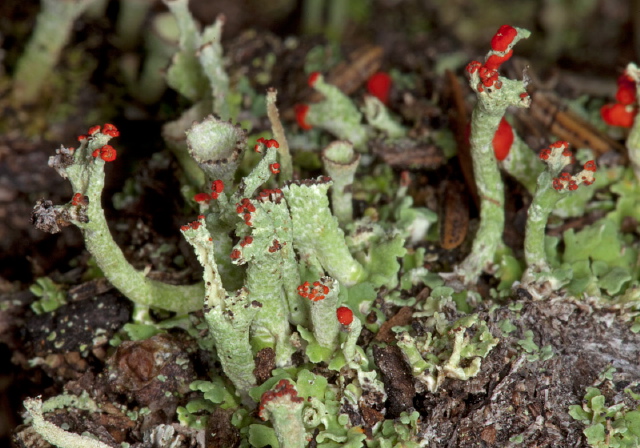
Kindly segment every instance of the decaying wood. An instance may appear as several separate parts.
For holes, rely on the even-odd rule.
[[[457,77],[452,71],[447,70],[445,74],[446,78],[446,95],[447,101],[450,105],[448,110],[451,126],[456,142],[458,159],[468,191],[471,195],[476,206],[479,210],[479,198],[473,172],[472,160],[470,150],[470,144],[467,135],[468,118],[467,117],[468,113],[461,86]]]
[[[431,143],[418,141],[419,140],[400,139],[402,140],[377,140],[371,144],[371,152],[379,157],[388,165],[397,169],[420,169],[433,170],[442,166],[445,162],[442,152],[437,146]]]
[[[553,77],[544,82],[530,66],[527,60],[520,58],[516,58],[509,76],[517,76],[522,72],[529,81],[527,90],[533,100],[529,109],[519,109],[514,112],[521,125],[527,128],[526,135],[537,135],[543,146],[547,144],[544,140],[550,135],[570,143],[573,148],[591,148],[598,157],[610,151],[619,152],[625,162],[627,157],[624,145],[611,138],[605,133],[599,130],[586,120],[571,110],[552,90],[556,87],[557,79]]]
[[[591,148],[597,157],[611,150],[619,152],[626,158],[626,151],[623,145],[612,139],[607,135],[601,132],[588,122],[569,109],[561,101],[557,96],[551,93],[542,91],[531,91],[532,103],[528,115],[530,119],[536,120],[546,128],[548,133],[568,142],[575,148]]]
[[[348,54],[346,60],[340,63],[326,75],[327,82],[334,85],[347,95],[354,93],[357,90],[366,82],[368,78],[379,70],[382,63],[382,59],[384,52],[381,46],[368,45],[364,45]],[[314,92],[309,99],[309,102],[317,102],[322,99],[322,95],[318,92]]]
[[[441,210],[439,214],[440,222],[440,244],[443,249],[450,250],[460,246],[464,241],[467,234],[469,223],[469,209],[464,186],[458,182],[450,180],[445,180],[441,185]]]
[[[361,88],[368,78],[379,70],[381,66],[384,51],[381,47],[372,45],[362,45],[347,55],[346,60],[340,63],[324,75],[326,82],[339,88],[345,95],[349,95]],[[303,103],[314,103],[323,100],[323,95],[308,87],[301,101]],[[296,116],[293,106],[280,111],[284,120],[291,121],[295,120]]]
[[[405,306],[400,309],[396,314],[382,324],[374,339],[376,341],[390,343],[395,341],[395,334],[392,330],[393,327],[398,326],[410,325],[413,311],[411,307]]]

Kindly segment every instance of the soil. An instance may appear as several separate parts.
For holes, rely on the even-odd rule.
[[[103,200],[113,235],[133,265],[169,282],[188,283],[198,278],[202,270],[176,229],[191,218],[180,193],[179,166],[164,149],[160,124],[177,117],[186,103],[173,92],[164,93],[160,106],[143,105],[126,92],[118,68],[110,65],[123,54],[110,37],[119,2],[109,1],[106,18],[80,18],[58,68],[58,73],[76,73],[47,88],[38,103],[17,110],[9,104],[10,75],[35,20],[38,4],[6,0],[0,3],[0,100],[0,272],[0,446],[7,446],[13,433],[15,446],[48,446],[19,424],[24,398],[88,391],[104,408],[102,414],[71,410],[52,413],[51,420],[76,432],[90,431],[112,446],[139,442],[145,429],[175,422],[175,409],[193,395],[184,387],[196,379],[207,379],[207,356],[186,333],[176,329],[144,341],[122,343],[116,350],[107,343],[131,319],[132,305],[104,279],[89,279],[90,263],[78,230],[71,227],[51,236],[30,226],[31,208],[40,197],[64,204],[71,195],[70,187],[46,165],[55,148],[86,132],[88,116],[117,125],[122,134],[118,144],[128,151],[108,168],[104,199],[126,188],[135,188],[135,199],[116,209],[110,199]],[[505,6],[499,1],[469,2],[402,0],[371,0],[361,20],[352,19],[335,47],[342,56],[335,61],[325,56],[326,78],[354,96],[362,94],[367,77],[378,69],[399,71],[412,81],[392,89],[388,105],[418,136],[449,127],[462,137],[473,102],[470,92],[461,82],[464,63],[483,56],[492,33],[505,22],[531,29],[533,37],[518,47],[518,58],[505,67],[519,77],[519,67],[529,64],[537,99],[537,114],[518,113],[516,126],[533,149],[540,149],[563,130],[556,119],[566,103],[584,95],[598,102],[613,98],[616,79],[627,62],[640,59],[640,22],[632,20],[636,0],[597,2],[585,10],[573,2],[518,2],[526,6]],[[581,403],[586,389],[610,366],[617,368],[611,396],[640,378],[640,335],[630,332],[620,310],[568,298],[539,303],[522,293],[495,302],[488,294],[493,282],[487,276],[476,287],[483,299],[474,310],[501,341],[483,362],[479,375],[467,381],[447,380],[435,394],[418,390],[398,348],[385,344],[390,325],[375,335],[363,335],[363,345],[371,345],[389,399],[358,412],[365,428],[414,408],[420,412],[420,433],[432,447],[514,447],[513,437],[520,435],[527,447],[587,447],[582,424],[569,417],[568,406]],[[191,0],[194,14],[206,24],[222,11],[226,16],[224,47],[232,76],[242,74],[253,80],[261,69],[250,63],[274,52],[277,62],[269,71],[269,84],[279,89],[278,102],[285,124],[292,124],[294,104],[313,99],[303,72],[304,55],[327,40],[319,35],[302,35],[295,50],[285,44],[286,35],[300,34],[302,2],[285,2],[282,10],[256,15],[256,1]],[[475,188],[468,175],[471,163],[463,157],[447,161],[438,145],[399,147],[376,141],[371,149],[378,161],[391,166],[397,175],[409,169],[415,181],[410,191],[417,204],[438,211],[442,241],[427,245],[428,269],[447,271],[467,255],[478,215]],[[505,178],[508,186],[506,243],[521,256],[527,206],[532,198],[514,180]],[[29,306],[37,299],[28,286],[43,275],[64,286],[69,303],[50,314],[35,315]],[[621,149],[622,134],[612,138],[572,117],[580,131],[571,138],[601,144],[601,153],[616,163],[625,163]],[[240,438],[226,411],[217,409],[210,420],[205,447],[234,446]],[[528,329],[539,347],[550,345],[555,356],[548,360],[532,360],[520,347]],[[411,307],[382,305],[392,325],[410,324]],[[256,359],[256,375],[262,382],[270,376],[274,354],[263,350]],[[134,422],[112,403],[149,407],[151,414]],[[578,229],[598,218],[593,214],[562,224]],[[195,441],[195,432],[176,426],[188,446]],[[268,130],[266,116],[253,120],[254,128]],[[507,319],[515,327],[508,335],[499,328]],[[420,302],[430,294],[427,287],[414,293]],[[543,105],[548,103],[557,106],[550,119]],[[464,152],[464,138],[458,139],[459,152]],[[72,50],[80,51],[83,57],[79,63]],[[173,392],[185,393],[185,399],[174,398]],[[159,353],[166,362],[153,363]]]

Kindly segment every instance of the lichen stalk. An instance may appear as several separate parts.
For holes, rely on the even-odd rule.
[[[357,347],[357,342],[362,330],[362,322],[358,318],[354,316],[353,320],[346,328],[348,332],[347,339],[342,343],[341,348],[345,359],[351,368],[358,370],[360,369],[360,365]]]
[[[168,284],[150,279],[144,273],[133,268],[111,236],[101,203],[101,197],[105,180],[104,169],[105,161],[91,154],[105,145],[111,139],[109,135],[98,132],[85,140],[74,153],[74,163],[66,168],[66,173],[75,192],[80,192],[88,198],[87,212],[88,222],[73,221],[82,231],[87,249],[94,257],[98,265],[112,284],[123,294],[135,303],[176,312],[182,314],[200,309],[204,289],[202,283],[181,286]]]
[[[343,231],[339,228],[337,219],[330,212],[327,191],[333,182],[325,177],[321,177],[314,181],[309,180],[301,183],[291,183],[282,189],[290,209],[294,231],[294,245],[303,260],[312,266],[318,264],[331,276],[347,286],[353,285],[361,281],[367,276],[363,267],[351,254],[346,244]]]
[[[537,178],[544,169],[535,153],[514,131],[514,141],[506,158],[499,162],[499,167],[513,177],[525,187],[529,193],[533,194],[536,188],[537,182]]]
[[[336,311],[338,303],[339,283],[330,277],[323,277],[318,281],[313,283],[313,286],[307,284],[307,288],[312,291],[317,290],[318,293],[307,297],[310,302],[310,311],[312,328],[314,336],[320,345],[327,348],[335,349],[339,332],[340,326],[336,316]]]
[[[266,102],[267,108],[267,114],[270,121],[273,135],[279,144],[278,153],[279,154],[280,170],[279,179],[281,183],[292,180],[293,178],[293,165],[288,143],[280,118],[279,112],[276,105],[277,95],[277,89],[271,88],[267,90]]]
[[[71,34],[74,21],[89,7],[93,0],[43,0],[40,11],[37,17],[34,31],[21,57],[17,63],[13,78],[12,98],[15,105],[20,105],[35,102],[42,87],[50,75],[61,54],[62,49],[69,39]]]
[[[241,214],[248,208],[252,210],[250,226],[245,223],[239,224],[239,235],[244,229],[251,228],[251,235],[246,236],[237,244],[232,252],[232,257],[236,264],[248,264],[245,286],[248,290],[250,300],[259,303],[261,307],[260,313],[256,316],[251,325],[252,340],[255,350],[269,346],[275,348],[277,366],[285,366],[291,364],[291,355],[295,351],[289,341],[291,333],[289,323],[289,304],[284,287],[284,260],[288,255],[282,251],[286,247],[291,248],[292,244],[291,236],[282,234],[279,230],[289,221],[286,205],[268,201],[262,203],[257,200],[245,200],[240,207],[245,207]]]
[[[139,79],[137,83],[132,82],[132,93],[139,99],[147,104],[153,104],[159,101],[167,86],[164,74],[164,70],[168,65],[171,58],[177,49],[178,37],[177,25],[174,16],[167,12],[155,15],[153,18],[151,25],[145,32],[144,36],[145,46],[147,52]]]
[[[480,199],[480,225],[474,239],[470,255],[463,262],[459,269],[465,273],[467,282],[473,283],[484,269],[492,262],[494,254],[501,238],[504,225],[504,188],[499,170],[493,156],[491,141],[500,121],[504,110],[491,114],[485,114],[477,108],[473,110],[471,130],[472,134],[471,143],[471,150],[473,161],[474,178],[477,185]]]
[[[495,57],[500,58],[501,63],[510,57],[511,49],[520,39],[528,37],[530,33],[526,30],[509,27],[515,34],[506,46],[500,46],[501,52],[493,49],[487,54],[487,60],[484,65],[474,60],[467,67],[470,86],[477,94],[477,102],[472,114],[470,142],[474,174],[480,199],[480,224],[473,243],[470,255],[455,269],[466,284],[475,283],[482,271],[488,268],[492,262],[504,228],[504,188],[493,150],[492,140],[508,106],[529,107],[531,100],[526,91],[524,82],[507,79],[498,75]]]
[[[363,112],[369,124],[385,133],[390,139],[403,137],[407,134],[407,130],[393,118],[390,111],[380,99],[372,95],[366,95],[364,101]]]
[[[182,230],[184,237],[193,247],[197,257],[204,269],[203,276],[205,284],[204,306],[205,318],[215,345],[223,370],[235,386],[237,392],[245,403],[251,403],[248,393],[249,389],[257,384],[253,372],[255,364],[249,337],[250,327],[260,307],[259,303],[250,301],[248,288],[241,288],[234,294],[229,294],[224,288],[217,267],[214,251],[213,242],[209,240],[209,234],[204,226],[198,220]]]
[[[628,136],[626,143],[630,161],[632,165],[636,178],[640,183],[640,115],[638,113],[634,119],[634,123]]]
[[[528,211],[525,240],[524,247],[526,264],[532,270],[539,272],[549,272],[550,268],[547,262],[545,247],[546,225],[550,214],[556,204],[561,198],[560,194],[551,188],[551,180],[553,176],[547,171],[540,174],[538,182],[538,187]]]
[[[167,83],[181,94],[192,101],[200,101],[207,91],[207,80],[202,70],[196,53],[202,42],[198,26],[188,7],[188,0],[162,0],[175,17],[180,33],[179,46],[180,50],[174,54],[171,65],[167,70]]]
[[[540,151],[540,158],[546,165],[546,170],[539,175],[535,194],[528,212],[524,248],[527,267],[525,278],[541,273],[547,273],[551,271],[546,258],[545,243],[545,230],[548,218],[558,201],[566,194],[577,189],[580,184],[591,185],[594,181],[594,174],[596,170],[595,161],[590,161],[585,164],[582,171],[573,176],[566,172],[562,172],[563,168],[573,162],[573,157],[568,148],[568,142],[559,141]]]
[[[110,446],[95,439],[66,431],[50,422],[46,421],[43,416],[43,412],[42,408],[43,404],[41,398],[29,398],[24,401],[24,405],[28,413],[32,419],[32,426],[36,432],[42,436],[46,441],[55,446],[61,448],[110,448]]]
[[[258,195],[258,199],[261,203],[260,208],[256,203],[257,214],[254,213],[252,235],[257,238],[253,241],[263,245],[259,255],[274,258],[265,264],[276,263],[279,269],[278,274],[281,284],[281,291],[286,297],[285,307],[289,322],[295,325],[306,325],[308,320],[308,307],[297,293],[297,288],[300,282],[300,275],[298,269],[298,263],[293,243],[293,226],[287,205],[280,189],[262,190]],[[248,252],[257,247],[253,244],[242,247],[243,241],[236,246],[240,251],[243,258],[248,259]],[[263,217],[268,216],[268,220]],[[261,213],[263,210],[266,214]]]
[[[337,141],[332,143],[323,150],[322,155],[322,161],[326,172],[333,182],[331,190],[331,201],[333,213],[342,227],[353,221],[353,196],[351,190],[352,185],[360,159],[360,155],[353,150],[353,146],[350,142],[344,141]]]
[[[326,97],[322,101],[309,105],[305,118],[309,126],[316,126],[326,130],[341,140],[348,140],[360,151],[364,151],[364,147],[367,137],[367,133],[366,129],[362,124],[362,115],[353,103],[350,98],[343,93],[339,88],[326,82],[321,74],[317,73],[312,73],[309,78],[309,85]]]
[[[135,47],[138,42],[140,30],[144,29],[144,23],[146,20],[149,11],[157,0],[128,0],[119,4],[119,10],[116,25],[116,41],[119,47],[123,50],[130,50]]]
[[[201,35],[201,39],[200,46],[196,54],[199,60],[203,71],[209,82],[210,89],[213,99],[213,111],[221,120],[227,120],[231,117],[226,97],[229,90],[229,79],[223,61],[223,52],[221,44],[221,39],[224,22],[224,16],[218,16],[214,24],[206,28]]]
[[[206,182],[210,182],[221,179],[225,185],[233,185],[235,173],[246,144],[246,134],[240,127],[212,116],[210,116],[190,127],[186,134],[189,153],[206,175]]]
[[[306,432],[302,418],[302,410],[304,406],[304,399],[298,396],[294,385],[287,380],[283,379],[271,390],[264,393],[261,399],[259,411],[260,417],[271,422],[281,448],[303,448],[308,442]]]
[[[276,162],[277,156],[277,149],[273,146],[267,148],[264,156],[252,171],[250,175],[243,178],[240,183],[235,193],[231,196],[230,201],[232,203],[239,202],[242,198],[253,196],[262,185],[270,179],[273,175],[270,167]]]

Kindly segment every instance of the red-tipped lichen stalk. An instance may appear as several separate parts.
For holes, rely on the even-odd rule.
[[[250,300],[261,303],[261,310],[254,320],[251,327],[253,348],[257,350],[268,347],[275,349],[275,361],[278,366],[290,365],[292,355],[295,350],[291,343],[291,324],[306,324],[308,306],[297,293],[296,289],[300,283],[298,267],[293,242],[293,227],[285,200],[280,189],[262,190],[256,199],[242,198],[235,205],[234,211],[242,221],[236,227],[236,233],[240,239],[230,254],[233,264],[247,266],[244,284],[250,292]]]
[[[362,349],[358,347],[357,342],[362,330],[362,323],[358,318],[353,316],[353,312],[348,307],[339,307],[336,311],[336,317],[339,318],[343,330],[347,332],[347,338],[341,345],[342,352],[350,368],[357,370],[362,370],[363,365],[367,363],[366,357],[362,357]]]
[[[609,125],[628,128],[632,127],[638,111],[637,88],[638,69],[635,64],[630,63],[623,74],[618,78],[617,83],[616,102],[605,104],[600,110],[603,121]]]
[[[339,307],[336,311],[336,317],[340,324],[341,324],[348,327],[353,321],[354,317],[353,313],[349,308],[342,306],[343,307]]]
[[[205,293],[199,297],[204,299],[204,317],[216,347],[217,354],[224,372],[234,385],[237,393],[246,404],[251,403],[248,393],[249,389],[256,385],[256,379],[253,373],[255,363],[249,337],[251,325],[260,308],[260,304],[250,298],[248,289],[243,287],[231,294],[224,288],[215,255],[214,243],[204,224],[204,216],[200,215],[196,221],[180,228],[185,238],[193,247],[197,258],[204,268],[203,275],[205,286]]]
[[[261,398],[259,408],[259,416],[264,420],[269,420],[272,424],[281,448],[300,448],[305,447],[308,441],[302,418],[302,411],[304,404],[304,399],[298,396],[297,392],[293,384],[285,379],[281,379],[274,388],[264,393]]]
[[[72,208],[77,209],[70,215],[73,224],[80,228],[83,234],[86,246],[107,278],[120,292],[138,305],[153,307],[176,312],[180,314],[201,309],[201,300],[204,290],[202,283],[191,285],[171,285],[150,278],[142,271],[136,270],[127,260],[122,251],[112,238],[102,207],[101,196],[105,181],[104,165],[116,159],[116,150],[108,144],[111,138],[119,136],[119,132],[115,126],[111,124],[90,127],[86,135],[79,136],[80,146],[74,150],[63,148],[49,159],[49,165],[57,170],[61,176],[70,180],[73,190],[78,193],[74,197],[77,206],[72,202]]]
[[[504,228],[504,188],[493,150],[493,139],[506,110],[509,106],[526,107],[530,106],[530,98],[525,89],[525,82],[512,80],[499,76],[498,69],[512,55],[512,47],[520,40],[529,36],[529,31],[506,25],[500,28],[492,40],[492,50],[487,54],[485,63],[474,61],[468,64],[466,69],[471,87],[477,94],[477,102],[472,115],[470,141],[474,175],[481,201],[480,223],[470,255],[455,270],[465,283],[474,283],[478,277],[492,262]]]
[[[540,158],[546,165],[546,170],[542,172],[538,178],[538,185],[532,202],[529,208],[526,227],[525,244],[525,258],[527,265],[527,271],[524,278],[530,280],[540,273],[545,274],[551,271],[546,258],[545,245],[545,230],[548,218],[558,201],[566,194],[577,189],[580,184],[589,185],[593,183],[596,166],[594,161],[590,161],[585,164],[582,171],[573,176],[566,172],[562,172],[563,168],[574,161],[572,154],[568,149],[568,142],[559,141],[540,151]]]
[[[601,112],[602,117],[605,122],[610,125],[631,128],[626,143],[630,161],[636,177],[640,182],[640,118],[638,118],[638,98],[640,98],[640,69],[634,62],[627,65],[624,73],[618,78],[618,89],[616,95],[616,103],[606,105],[602,107]]]
[[[317,341],[321,346],[335,350],[339,331],[339,323],[336,316],[336,312],[338,301],[339,283],[330,277],[324,277],[312,283],[305,282],[298,287],[298,294],[302,297],[310,301],[310,311],[313,334]]]

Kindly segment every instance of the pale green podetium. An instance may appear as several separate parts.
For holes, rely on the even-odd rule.
[[[274,200],[251,200],[244,204],[251,204],[254,210],[251,214],[251,226],[247,226],[244,222],[238,224],[236,233],[240,236],[250,228],[250,233],[242,238],[232,251],[233,262],[238,265],[248,265],[245,284],[249,292],[250,301],[261,303],[261,309],[251,325],[251,340],[255,351],[268,347],[274,347],[276,355],[276,365],[281,366],[290,365],[294,349],[289,341],[291,335],[289,323],[292,320],[302,324],[305,320],[302,314],[307,311],[295,293],[299,281],[298,270],[293,247],[292,224],[286,205],[281,195],[276,196],[274,192]],[[295,313],[295,319],[290,319],[291,311]]]
[[[58,60],[64,46],[69,40],[75,20],[90,6],[93,0],[42,0],[40,12],[37,17],[34,31],[22,55],[18,61],[13,78],[12,99],[16,106],[31,103],[36,101],[41,90]]]
[[[120,65],[129,91],[133,96],[146,104],[154,104],[159,101],[167,86],[164,71],[178,47],[179,32],[175,18],[170,12],[156,14],[152,19],[149,26],[145,27],[144,38],[146,54],[140,70],[138,58],[132,57],[123,57]],[[149,2],[131,1],[133,2],[122,2],[127,5],[145,3],[152,4]],[[121,10],[118,19],[124,16]],[[123,39],[118,42],[123,42],[127,39]]]
[[[331,196],[332,210],[334,215],[338,220],[339,224],[343,227],[353,221],[353,203],[352,186],[357,168],[360,161],[360,155],[353,150],[353,145],[347,141],[334,141],[322,151],[322,161],[326,172],[333,182],[331,190]]]
[[[364,151],[364,146],[368,137],[366,128],[362,123],[362,115],[349,97],[344,94],[339,88],[333,85],[326,83],[322,75],[315,73],[310,76],[309,84],[316,90],[324,95],[324,99],[317,103],[310,104],[305,120],[309,125],[321,128],[329,132],[341,140],[347,140],[351,142],[357,150]]]
[[[108,448],[111,446],[90,437],[68,432],[52,423],[45,420],[43,416],[43,404],[41,398],[27,398],[24,402],[25,408],[32,419],[32,426],[36,432],[42,436],[46,441],[59,448]]]
[[[469,255],[456,269],[456,273],[466,285],[475,283],[482,272],[490,267],[501,239],[504,228],[504,187],[494,153],[492,141],[508,106],[529,107],[531,100],[526,91],[526,82],[507,79],[500,76],[489,86],[483,83],[480,74],[484,67],[479,67],[480,63],[474,61],[467,66],[470,87],[476,92],[477,102],[472,113],[470,141],[474,175],[480,199],[480,224]],[[509,45],[508,50],[520,40],[529,36],[531,32],[516,27],[517,34]],[[490,51],[488,55],[492,55],[496,52]]]
[[[279,182],[290,181],[293,177],[293,164],[286,135],[280,119],[279,111],[276,105],[277,95],[277,90],[273,88],[268,88],[266,98],[267,113],[272,129],[273,136],[279,143],[278,151],[279,157],[280,169]]]
[[[540,158],[546,165],[546,170],[541,173],[538,178],[536,191],[528,211],[524,246],[527,268],[522,278],[522,284],[529,287],[529,291],[534,297],[539,298],[545,294],[544,283],[549,282],[550,289],[556,289],[562,285],[554,277],[547,261],[545,241],[546,234],[545,229],[550,214],[560,199],[576,189],[581,184],[589,185],[593,183],[596,166],[594,161],[590,161],[585,164],[582,171],[573,176],[561,170],[573,162],[573,155],[568,149],[568,142],[559,141],[540,151]],[[536,283],[538,287],[533,287]]]
[[[294,230],[294,246],[298,252],[303,263],[307,264],[319,276],[323,275],[325,271],[345,286],[352,286],[366,278],[366,273],[364,268],[351,254],[345,242],[344,233],[338,225],[338,221],[330,212],[327,191],[332,184],[331,180],[324,176],[317,179],[291,183],[283,188],[282,191],[289,206]]]
[[[186,139],[188,151],[190,158],[205,175],[205,183],[198,187],[206,192],[210,191],[211,182],[218,180],[222,181],[225,190],[216,200],[212,200],[206,212],[200,211],[207,216],[206,224],[214,243],[219,270],[226,288],[234,291],[243,285],[242,272],[233,266],[229,257],[233,243],[229,234],[233,229],[237,221],[237,215],[228,207],[239,201],[238,197],[228,198],[229,192],[233,189],[234,176],[239,165],[242,154],[246,147],[247,135],[240,127],[218,119],[211,115],[199,122],[193,123],[186,133]],[[263,175],[258,179],[250,181],[255,184],[254,189],[268,178],[268,168],[262,168]],[[263,160],[275,160],[275,155],[268,152]]]
[[[136,304],[163,309],[181,314],[201,309],[204,290],[202,282],[192,285],[171,285],[148,278],[144,272],[136,270],[126,259],[122,251],[113,239],[108,226],[101,203],[105,179],[104,167],[105,161],[92,155],[94,151],[98,150],[108,143],[112,136],[97,132],[82,141],[80,147],[71,152],[65,148],[60,149],[57,155],[50,158],[49,165],[54,167],[62,177],[70,179],[74,193],[80,193],[88,198],[88,204],[75,207],[70,204],[58,207],[68,212],[72,223],[81,229],[87,250],[93,255],[99,268],[116,288]]]
[[[518,135],[514,130],[514,140],[506,158],[499,162],[500,167],[524,186],[530,194],[535,193],[537,178],[544,168],[540,163],[536,154]]]
[[[367,120],[370,125],[386,134],[390,139],[398,138],[406,136],[407,131],[397,120],[393,118],[388,108],[376,97],[372,95],[366,95],[364,99],[364,105],[362,109]]]
[[[236,293],[230,294],[224,289],[217,267],[213,245],[205,226],[198,221],[182,231],[185,238],[193,247],[197,257],[204,269],[203,277],[206,287],[204,302],[205,319],[215,344],[216,350],[224,372],[234,385],[237,392],[245,404],[252,406],[252,401],[248,394],[249,389],[256,385],[256,379],[253,373],[255,366],[254,358],[249,338],[250,327],[260,308],[260,303],[249,301],[249,294],[246,288],[239,289]]]
[[[323,347],[335,350],[336,348],[340,326],[336,316],[336,310],[338,306],[339,283],[330,277],[322,277],[314,287],[313,289],[319,289],[314,298],[309,297],[310,303],[310,308],[311,322],[314,336],[319,344]]]
[[[294,385],[287,380],[281,380],[273,389],[264,393],[261,400],[259,414],[262,419],[270,421],[272,425],[279,443],[280,448],[301,448],[307,445],[307,435],[303,421],[302,411],[304,406],[304,399],[298,396]]]

